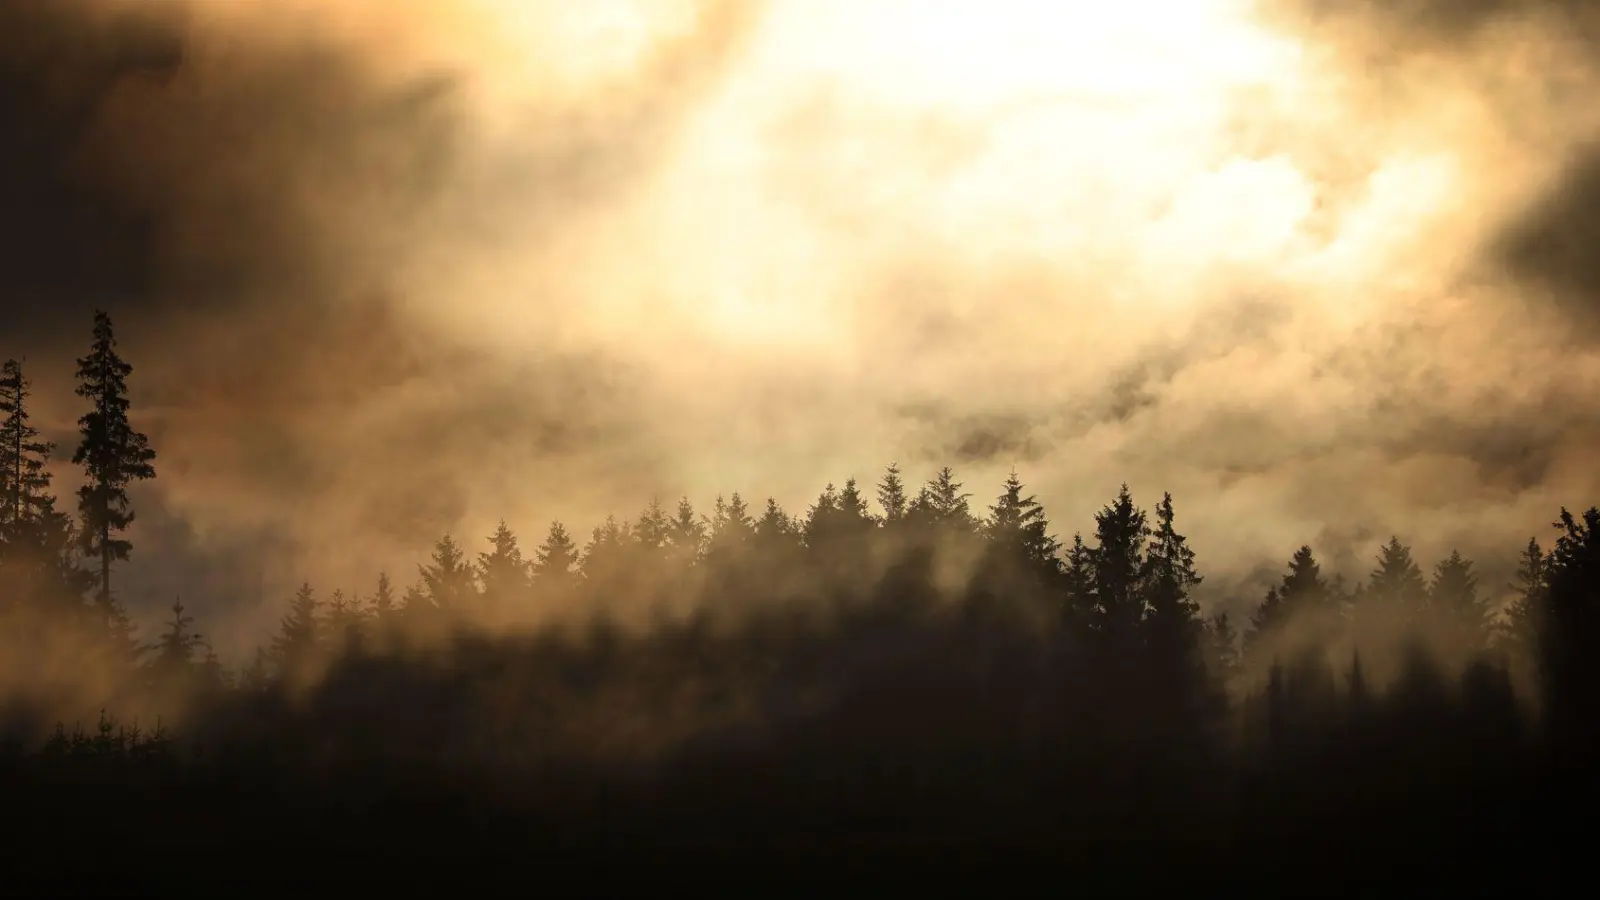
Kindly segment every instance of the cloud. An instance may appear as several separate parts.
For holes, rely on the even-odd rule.
[[[503,516],[527,535],[558,516],[580,534],[609,511],[627,516],[654,496],[773,495],[798,510],[822,487],[899,459],[913,478],[949,463],[983,504],[1014,465],[1069,535],[1126,480],[1145,503],[1169,488],[1220,594],[1308,540],[1353,572],[1390,531],[1414,540],[1423,559],[1455,543],[1510,554],[1562,504],[1584,504],[1598,485],[1580,459],[1597,420],[1590,270],[1581,254],[1600,118],[1571,100],[1594,87],[1588,14],[1578,3],[1244,4],[942,4],[933,15],[824,2],[557,3],[8,3],[0,19],[0,269],[7,273],[5,353],[27,353],[53,433],[71,442],[70,362],[96,305],[112,309],[134,365],[139,419],[161,454],[130,579],[157,609],[181,588],[218,594],[239,548],[263,541],[279,580],[362,586],[382,566],[404,581],[431,539],[447,529],[473,542]]]

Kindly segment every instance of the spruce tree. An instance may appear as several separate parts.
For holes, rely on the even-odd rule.
[[[1322,610],[1329,604],[1331,591],[1329,586],[1321,576],[1321,571],[1310,546],[1302,545],[1294,554],[1289,564],[1289,571],[1283,578],[1280,596],[1292,614]]]
[[[706,522],[695,513],[693,506],[687,497],[681,497],[674,516],[668,523],[667,538],[670,556],[674,565],[681,570],[689,568],[699,563],[706,550],[707,532]]]
[[[1325,619],[1336,613],[1336,591],[1322,577],[1320,567],[1310,546],[1302,545],[1294,554],[1279,585],[1273,587],[1252,616],[1250,633],[1246,637],[1246,649],[1253,654],[1272,643],[1272,639],[1285,630],[1291,620],[1309,621],[1314,617]]]
[[[51,479],[45,467],[55,448],[54,444],[40,440],[39,431],[31,424],[28,408],[31,386],[16,360],[7,360],[0,368],[0,412],[5,418],[0,424],[0,496],[4,499],[0,512],[0,539],[10,544],[36,514],[41,498],[48,490]]]
[[[1123,484],[1116,500],[1096,513],[1096,543],[1090,551],[1092,588],[1094,600],[1094,624],[1110,645],[1124,651],[1131,650],[1144,615],[1144,599],[1141,589],[1141,577],[1144,571],[1143,544],[1150,533],[1145,512],[1135,507],[1128,486]]]
[[[190,630],[194,620],[185,614],[181,599],[177,599],[172,607],[172,616],[167,629],[153,649],[155,654],[151,664],[158,679],[167,684],[182,683],[195,673],[196,653],[204,644],[203,636]]]
[[[1200,625],[1198,604],[1192,599],[1192,592],[1203,580],[1194,567],[1195,553],[1187,544],[1187,538],[1175,530],[1172,498],[1169,492],[1156,507],[1157,524],[1146,551],[1144,569],[1147,641],[1162,653],[1189,655],[1198,638]]]
[[[310,584],[303,583],[292,600],[288,614],[281,620],[279,632],[272,640],[268,658],[280,675],[293,674],[312,659],[317,649],[322,630],[318,615],[320,605]]]
[[[472,566],[467,562],[463,551],[450,535],[445,535],[436,544],[430,558],[430,564],[418,566],[426,597],[432,610],[451,615],[461,615],[470,610],[478,598],[478,591]]]
[[[755,534],[755,522],[740,494],[736,492],[725,502],[720,495],[716,501],[708,541],[707,554],[710,559],[722,560],[737,556],[748,547]]]
[[[962,492],[963,484],[955,480],[953,470],[946,465],[926,485],[918,499],[926,514],[934,524],[963,533],[975,532],[980,524],[970,511],[969,502],[971,494]]]
[[[839,509],[837,490],[833,483],[829,482],[822,492],[807,511],[803,532],[804,539],[808,547],[815,549],[823,545],[832,534]]]
[[[532,570],[536,584],[553,587],[568,584],[574,579],[580,556],[577,546],[562,523],[556,520],[551,525],[546,538],[536,550]]]
[[[1382,604],[1377,610],[1372,610],[1390,621],[1409,626],[1416,622],[1427,593],[1424,575],[1413,559],[1410,548],[1399,541],[1398,537],[1393,537],[1380,551],[1377,568],[1372,572],[1363,598],[1365,605]]]
[[[667,555],[670,544],[671,530],[670,520],[658,499],[652,499],[632,526],[632,536],[634,544],[641,552],[639,557],[647,565],[652,566],[663,561]]]
[[[155,478],[153,463],[156,457],[145,435],[134,430],[128,420],[129,403],[126,380],[134,368],[118,356],[111,320],[104,311],[95,312],[92,350],[78,361],[76,394],[90,401],[91,409],[79,419],[82,441],[71,462],[83,466],[88,482],[79,490],[80,538],[85,555],[99,560],[98,607],[108,622],[115,617],[110,573],[114,562],[128,559],[132,544],[118,537],[136,518],[125,489],[134,481]]]
[[[839,492],[837,507],[842,522],[850,533],[857,534],[875,527],[877,523],[871,513],[854,477],[846,478],[844,488]]]
[[[1518,658],[1525,661],[1533,659],[1537,649],[1538,638],[1547,589],[1548,561],[1537,539],[1531,537],[1521,555],[1516,575],[1515,595],[1506,611],[1505,619],[1500,630],[1501,641]]]
[[[1046,583],[1060,573],[1059,542],[1049,532],[1049,524],[1043,508],[1032,495],[1023,496],[1023,485],[1014,470],[1006,481],[983,526],[983,533],[1001,566]]]
[[[372,613],[379,622],[387,622],[397,610],[395,598],[390,577],[385,573],[379,573],[376,588],[371,600]]]
[[[31,423],[28,405],[31,386],[18,362],[8,360],[0,370],[0,451],[0,560],[14,600],[31,606],[75,611],[94,582],[91,575],[80,568],[71,517],[56,509],[56,499],[50,490],[52,478],[46,466],[56,445],[41,439],[38,431]]]
[[[883,480],[877,485],[877,497],[880,507],[883,511],[882,517],[885,524],[891,526],[900,524],[906,517],[909,503],[901,473],[897,463],[892,463],[887,467]]]
[[[490,537],[491,551],[479,553],[477,574],[481,584],[484,603],[489,609],[507,610],[522,605],[530,588],[530,565],[523,557],[516,536],[502,520]]]
[[[335,589],[328,599],[328,610],[324,631],[325,642],[333,649],[347,648],[359,644],[361,637],[361,628],[365,619],[365,612],[357,597],[347,595],[342,589]]]
[[[1450,556],[1436,566],[1432,580],[1427,589],[1427,597],[1429,618],[1439,637],[1443,638],[1450,650],[1471,655],[1483,649],[1488,639],[1491,625],[1491,611],[1478,593],[1477,576],[1472,562],[1453,550]]]
[[[1600,653],[1600,509],[1591,507],[1578,517],[1563,507],[1556,527],[1562,530],[1546,560],[1546,586],[1540,611],[1538,645],[1541,679],[1552,743],[1571,755],[1569,760],[1588,768],[1595,752],[1600,750]]]
[[[1096,622],[1093,588],[1093,553],[1084,541],[1081,533],[1075,533],[1073,539],[1064,556],[1062,581],[1064,593],[1062,613],[1064,626],[1071,632],[1080,633],[1091,629]]]
[[[633,531],[627,522],[620,521],[613,515],[608,515],[604,522],[592,529],[590,538],[583,550],[580,566],[584,581],[593,597],[610,599],[621,589],[633,558],[630,535]]]

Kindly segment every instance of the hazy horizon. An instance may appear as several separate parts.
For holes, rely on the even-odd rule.
[[[1600,430],[1600,270],[1585,251],[1600,204],[1600,115],[1579,99],[1600,86],[1600,15],[1581,2],[1493,0],[1334,4],[1308,0],[1088,3],[730,0],[550,2],[71,0],[0,7],[0,271],[7,272],[1,357],[26,357],[39,422],[57,441],[58,495],[75,487],[73,359],[87,348],[92,310],[110,311],[133,373],[133,419],[159,453],[156,480],[135,490],[134,556],[118,591],[144,623],[181,597],[222,652],[258,642],[300,580],[367,593],[380,569],[407,585],[435,539],[449,531],[474,554],[503,518],[531,549],[558,518],[582,541],[608,513],[631,519],[653,497],[707,511],[718,493],[802,513],[826,483],[873,485],[893,460],[914,484],[950,464],[981,512],[1015,468],[1066,541],[1126,482],[1147,509],[1169,490],[1213,592],[1254,579],[1309,542],[1331,571],[1364,574],[1381,542],[1398,533],[1426,566],[1455,548],[1482,561],[1489,592],[1528,536],[1547,537],[1555,510],[1592,504],[1600,478],[1590,461]]]

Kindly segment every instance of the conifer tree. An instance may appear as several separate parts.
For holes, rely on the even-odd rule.
[[[693,506],[687,497],[681,497],[674,517],[669,521],[667,541],[673,563],[680,569],[686,569],[699,563],[706,549],[707,529],[705,521],[695,513]]]
[[[1063,561],[1063,623],[1070,631],[1079,632],[1086,631],[1093,627],[1096,620],[1093,587],[1093,553],[1084,541],[1081,533],[1075,533]]]
[[[52,477],[46,466],[56,445],[40,439],[39,432],[31,423],[28,405],[30,385],[18,363],[8,360],[0,370],[0,441],[0,561],[14,601],[37,606],[60,606],[73,612],[92,585],[92,576],[80,569],[71,518],[56,508],[56,499],[50,491]]]
[[[1198,604],[1192,599],[1192,591],[1203,580],[1194,568],[1195,556],[1185,536],[1175,531],[1172,499],[1169,492],[1156,507],[1157,524],[1146,551],[1143,572],[1146,613],[1144,622],[1147,645],[1159,655],[1175,661],[1192,657],[1198,646],[1201,623]]]
[[[418,567],[425,595],[432,610],[452,615],[461,615],[473,607],[478,596],[474,573],[459,545],[449,535],[445,535],[436,544],[430,558],[430,564]]]
[[[883,480],[877,485],[877,497],[880,507],[883,511],[882,517],[885,524],[891,526],[900,524],[906,517],[909,503],[900,469],[897,463],[892,463],[887,467]]]
[[[1114,646],[1129,649],[1144,615],[1144,602],[1140,581],[1144,570],[1143,543],[1150,533],[1145,512],[1135,507],[1127,485],[1123,485],[1116,500],[1096,513],[1096,544],[1091,550],[1091,571],[1095,626]]]
[[[28,408],[31,385],[16,360],[6,360],[0,370],[0,414],[5,418],[0,424],[0,488],[3,492],[3,506],[0,510],[0,540],[14,541],[27,522],[35,516],[42,496],[48,491],[51,479],[44,466],[55,448],[53,443],[42,441],[38,431],[31,423]]]
[[[652,499],[649,505],[643,510],[632,528],[632,535],[635,546],[642,552],[641,557],[647,564],[656,564],[664,559],[670,543],[671,529],[670,520],[658,499]]]
[[[1415,623],[1426,597],[1426,584],[1423,573],[1414,561],[1409,547],[1401,543],[1397,537],[1393,537],[1382,549],[1378,558],[1378,566],[1371,574],[1363,599],[1365,607],[1389,621],[1407,626]],[[1380,605],[1378,609],[1370,609],[1375,605]]]
[[[185,679],[194,673],[196,651],[204,645],[203,636],[190,630],[194,618],[184,615],[184,608],[179,598],[174,604],[167,631],[162,635],[154,649],[155,654],[152,665],[158,678],[168,683]]]
[[[1294,554],[1280,583],[1272,588],[1251,617],[1251,631],[1245,636],[1246,650],[1253,655],[1272,643],[1272,639],[1283,631],[1290,621],[1310,616],[1331,616],[1336,613],[1336,591],[1322,577],[1320,567],[1310,546],[1302,545]]]
[[[327,643],[336,647],[360,640],[360,626],[366,617],[357,598],[348,595],[341,589],[335,589],[329,597],[327,605],[328,609],[323,636]]]
[[[1477,577],[1472,562],[1453,550],[1450,556],[1436,566],[1432,580],[1427,589],[1428,613],[1435,628],[1454,651],[1470,654],[1482,650],[1487,642],[1491,625],[1491,611],[1478,593]]]
[[[844,488],[839,492],[837,506],[841,521],[850,532],[857,534],[876,526],[876,522],[871,513],[854,477],[848,477],[845,482]]]
[[[761,517],[755,524],[755,536],[759,541],[776,545],[792,540],[798,536],[799,530],[792,519],[781,507],[774,498],[769,497]]]
[[[838,501],[837,490],[832,482],[829,482],[822,492],[807,511],[803,532],[804,539],[808,547],[817,548],[830,536],[833,524],[838,512]]]
[[[578,548],[561,522],[555,521],[551,525],[545,541],[536,549],[533,572],[536,583],[549,586],[557,586],[570,582],[575,576],[579,560]]]
[[[617,599],[618,592],[623,590],[633,562],[637,557],[637,546],[631,536],[635,531],[630,524],[608,515],[604,522],[592,529],[590,539],[583,549],[580,566],[589,597],[609,601]]]
[[[386,622],[397,612],[397,608],[391,581],[387,573],[379,573],[376,588],[371,600],[372,613],[379,622]]]
[[[281,620],[279,632],[272,640],[268,658],[280,675],[294,673],[312,658],[317,649],[322,630],[318,615],[320,605],[310,584],[304,582],[293,597],[288,614]]]
[[[735,556],[748,547],[755,535],[755,522],[740,494],[736,491],[726,502],[720,495],[716,501],[708,541],[707,556],[719,559]]]
[[[990,514],[983,527],[984,534],[1001,563],[1029,576],[1049,580],[1060,572],[1059,543],[1050,533],[1045,511],[1033,495],[1023,496],[1023,485],[1014,470],[1005,482],[1002,492],[990,509]]]
[[[1507,610],[1500,634],[1502,642],[1521,659],[1532,659],[1537,649],[1538,637],[1547,588],[1548,561],[1537,539],[1531,537],[1521,555],[1517,572],[1516,593]]]
[[[977,530],[978,522],[970,511],[969,502],[971,494],[962,492],[963,484],[955,480],[953,470],[946,465],[926,485],[918,500],[925,514],[934,524],[968,534]]]
[[[502,520],[490,537],[491,551],[478,554],[477,574],[482,587],[483,600],[487,608],[505,610],[521,604],[527,596],[531,582],[531,566],[523,557],[516,536]]]
[[[1329,604],[1331,592],[1329,584],[1322,579],[1320,567],[1310,546],[1302,545],[1294,554],[1289,564],[1289,571],[1283,578],[1280,597],[1292,614],[1322,610]]]
[[[786,513],[774,498],[769,497],[762,515],[755,523],[752,544],[755,555],[753,564],[770,572],[789,572],[794,564],[801,558],[804,536],[804,526]]]
[[[111,320],[104,311],[96,311],[90,354],[78,359],[76,394],[90,401],[91,409],[79,419],[82,441],[71,462],[83,466],[88,482],[79,490],[80,538],[85,555],[99,560],[99,610],[108,621],[115,617],[110,573],[114,562],[128,559],[132,544],[118,537],[136,518],[125,489],[134,481],[155,478],[155,453],[148,445],[148,437],[132,428],[127,417],[129,404],[126,380],[134,368],[118,356]]]
[[[1600,641],[1600,508],[1591,507],[1578,517],[1563,507],[1556,527],[1562,530],[1545,561],[1546,586],[1539,616],[1538,648],[1541,678],[1551,738],[1575,763],[1587,767],[1600,746]]]

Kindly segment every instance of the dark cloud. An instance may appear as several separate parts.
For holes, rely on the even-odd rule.
[[[232,560],[233,546],[271,546],[291,581],[334,542],[350,566],[366,571],[396,546],[414,553],[465,517],[475,498],[504,491],[503,478],[542,469],[565,481],[580,481],[580,461],[639,472],[652,461],[637,451],[639,381],[619,362],[551,343],[517,360],[486,350],[464,329],[441,329],[452,305],[470,311],[482,300],[448,289],[454,268],[516,242],[533,269],[553,250],[540,239],[578,227],[586,211],[646,179],[687,108],[714,80],[756,11],[748,4],[707,4],[699,29],[658,49],[631,77],[580,103],[528,104],[506,136],[494,136],[470,107],[468,70],[432,62],[397,63],[391,49],[313,27],[284,31],[261,4],[225,9],[181,2],[126,4],[85,0],[15,0],[0,7],[0,355],[28,355],[42,415],[70,455],[70,361],[85,345],[92,310],[110,310],[134,371],[135,417],[159,451],[157,485],[143,493],[138,550],[127,584],[134,605],[166,604],[183,583],[220,594],[229,563],[200,565],[204,547]],[[526,314],[557,330],[566,311],[556,298],[530,301]],[[447,14],[423,4],[401,15]]]
[[[1491,259],[1532,289],[1548,292],[1564,313],[1590,337],[1600,337],[1600,257],[1595,250],[1600,247],[1600,149],[1591,148],[1579,154],[1544,195],[1537,199],[1525,212],[1509,223],[1491,246]]]

